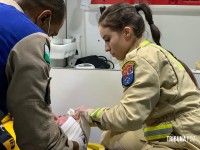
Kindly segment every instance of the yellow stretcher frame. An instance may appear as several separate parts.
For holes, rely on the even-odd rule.
[[[3,125],[7,131],[11,134],[15,141],[16,141],[16,137],[13,129],[13,121],[11,120],[6,122],[3,124]],[[105,147],[103,145],[95,143],[88,143],[87,150],[105,150]],[[16,143],[15,142],[15,146],[14,150],[20,150]]]
[[[16,138],[13,127],[13,121],[11,120],[9,121],[8,121],[4,123],[3,124],[4,128],[11,134],[15,141],[16,142]],[[16,143],[15,142],[15,148],[12,150],[20,150]]]
[[[105,147],[102,145],[95,143],[88,143],[87,150],[105,150]]]

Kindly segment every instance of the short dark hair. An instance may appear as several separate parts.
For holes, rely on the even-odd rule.
[[[43,9],[51,10],[52,12],[52,17],[51,19],[52,23],[57,23],[61,22],[66,15],[66,6],[64,0],[22,0],[18,3],[23,10],[31,13],[35,13],[36,10],[45,10]],[[31,12],[32,11],[34,12]]]

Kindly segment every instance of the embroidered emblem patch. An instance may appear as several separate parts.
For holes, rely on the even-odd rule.
[[[47,63],[50,63],[50,49],[48,45],[46,43],[44,46],[44,58]]]
[[[129,61],[125,63],[122,68],[122,85],[126,87],[130,85],[134,82],[134,76],[135,62],[133,61]]]

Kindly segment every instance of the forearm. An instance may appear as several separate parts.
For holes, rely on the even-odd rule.
[[[46,149],[52,148],[59,149],[59,148],[64,149],[70,149],[70,141],[69,143],[67,137],[65,134],[54,122],[54,120],[51,114],[51,110],[44,103],[39,100],[25,100],[28,101],[24,104],[20,104],[18,105],[22,107],[15,107],[15,110],[13,110],[14,120],[14,129],[16,133],[17,138],[17,142],[20,148],[23,149],[27,150],[31,148]]]

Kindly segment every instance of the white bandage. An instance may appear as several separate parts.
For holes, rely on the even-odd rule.
[[[74,141],[78,142],[79,146],[79,150],[85,150],[86,148],[86,140],[83,132],[79,124],[73,117],[69,116],[67,120],[61,127],[62,129],[68,137],[68,139]]]
[[[75,110],[71,108],[70,108],[67,113],[71,116],[74,115],[75,115]]]
[[[83,134],[82,130],[79,124],[73,117],[69,116],[67,120],[61,127],[62,129],[68,137],[70,139],[68,140],[72,140],[76,139]]]

